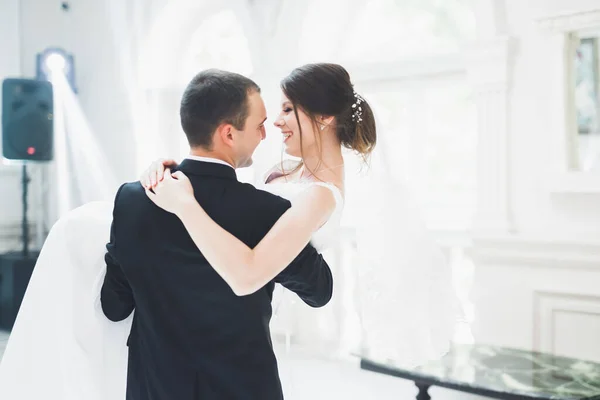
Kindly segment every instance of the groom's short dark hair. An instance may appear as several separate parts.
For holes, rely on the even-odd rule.
[[[254,81],[240,74],[216,69],[208,69],[197,74],[187,86],[182,97],[180,108],[180,116],[181,124],[191,147],[202,147],[209,150],[212,146],[214,132],[221,123],[229,123],[239,130],[243,129],[249,113],[248,95],[255,91],[260,93],[260,88]]]

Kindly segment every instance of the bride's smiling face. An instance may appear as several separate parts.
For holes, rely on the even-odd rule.
[[[285,95],[282,95],[281,104],[281,111],[274,123],[277,128],[281,129],[282,137],[286,153],[294,157],[302,157],[303,154],[309,154],[312,148],[316,146],[316,136],[314,124],[310,117],[300,108],[293,105]],[[293,109],[296,108],[298,119]]]

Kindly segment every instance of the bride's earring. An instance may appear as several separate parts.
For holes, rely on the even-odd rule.
[[[321,129],[322,132],[325,128],[325,125],[321,125],[320,129]]]

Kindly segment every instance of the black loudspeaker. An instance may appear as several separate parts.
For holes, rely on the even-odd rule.
[[[15,320],[37,260],[39,254],[31,252],[27,257],[20,252],[0,254],[0,329],[8,330],[12,330]]]
[[[51,82],[25,79],[4,79],[2,87],[2,145],[4,158],[12,160],[31,161],[51,161],[53,156],[53,92]]]

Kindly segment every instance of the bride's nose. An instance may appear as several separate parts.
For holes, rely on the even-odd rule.
[[[283,118],[281,118],[275,121],[274,122],[274,126],[277,127],[281,128],[282,127],[285,125],[285,120],[284,122]]]

